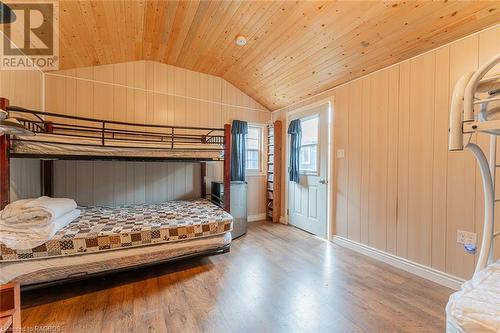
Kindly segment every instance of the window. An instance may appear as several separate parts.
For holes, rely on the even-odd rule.
[[[318,159],[317,155],[318,145],[318,116],[304,119],[301,120],[301,128],[302,132],[301,143],[300,160],[300,164],[299,168],[301,173],[309,173],[316,174],[318,170]]]
[[[253,172],[259,172],[263,169],[261,167],[262,155],[262,146],[263,127],[256,125],[248,125],[248,132],[246,140],[246,170]]]
[[[301,165],[303,166],[307,166],[311,164],[311,146],[302,146],[301,149],[302,154],[301,155]],[[304,168],[307,169],[307,167]]]

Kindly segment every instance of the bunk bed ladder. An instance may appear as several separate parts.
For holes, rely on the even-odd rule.
[[[485,105],[491,101],[498,100],[498,96],[482,99],[475,97],[478,90],[491,92],[493,88],[500,76],[496,74],[488,78],[483,77],[500,62],[500,52],[473,72],[467,73],[456,83],[452,96],[449,133],[449,151],[463,150],[465,135],[469,138],[471,134],[481,132],[490,135],[489,159],[486,158],[485,154],[477,144],[469,142],[464,147],[472,152],[476,160],[481,174],[484,194],[484,220],[480,252],[476,265],[474,275],[493,263],[494,238],[500,236],[500,232],[495,233],[495,205],[500,201],[500,197],[496,197],[495,185],[496,171],[500,164],[497,164],[496,153],[498,131],[500,125],[498,121],[492,120],[479,121],[475,116],[475,105]]]
[[[493,262],[493,255],[494,239],[498,234],[495,235],[494,223],[495,219],[494,213],[495,209],[495,203],[500,202],[500,198],[497,199],[495,192],[495,186],[496,170],[500,165],[496,163],[496,159],[497,135],[490,135],[490,141],[489,158],[488,160],[480,147],[473,143],[466,144],[466,148],[470,150],[476,159],[482,177],[484,196],[484,220],[483,233],[480,251],[474,274],[476,274],[488,265]]]
[[[497,135],[490,135],[489,160],[489,166],[491,175],[493,191],[493,200],[494,198],[493,207],[493,213],[491,219],[492,220],[491,227],[491,234],[492,234],[489,252],[489,255],[487,259],[487,265],[492,264],[494,259],[494,250],[495,238],[499,234],[495,235],[495,204],[500,202],[500,200],[496,194],[496,171],[500,164],[497,164],[496,154],[497,150]]]
[[[495,238],[500,236],[500,231],[495,231],[495,205],[500,202],[500,196],[497,196],[496,191],[497,187],[496,186],[496,172],[497,168],[500,168],[500,164],[498,164],[496,156],[497,152],[497,141],[498,135],[490,135],[490,163],[489,161],[492,180],[494,197],[494,205],[493,214],[491,228],[491,242],[489,251],[489,255],[487,261],[488,265],[494,263],[494,254]]]

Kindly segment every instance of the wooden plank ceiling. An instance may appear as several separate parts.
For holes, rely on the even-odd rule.
[[[272,111],[350,80],[500,22],[500,2],[470,1],[444,1],[440,2],[422,1],[389,2],[371,1],[232,1],[62,1],[60,8],[61,36],[61,65],[62,69],[139,60],[152,60],[223,77]],[[237,35],[245,35],[249,41],[245,47],[236,46],[234,40]]]

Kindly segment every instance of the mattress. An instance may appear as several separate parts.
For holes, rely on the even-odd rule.
[[[154,246],[147,246],[121,249],[116,251],[91,253],[68,257],[45,258],[37,260],[0,263],[0,284],[16,281],[24,285],[31,285],[73,278],[79,278],[98,273],[104,273],[168,260],[210,252],[215,252],[231,244],[231,234],[228,232],[221,235],[162,244],[158,244]]]
[[[460,290],[451,295],[446,309],[447,319],[447,333],[484,332],[500,332],[500,260],[478,273],[473,279],[464,283]]]
[[[232,216],[219,207],[204,199],[191,200],[171,201],[157,204],[126,205],[113,207],[101,206],[80,207],[81,216],[57,232],[51,240],[35,248],[19,250],[10,249],[0,242],[0,262],[36,260],[42,258],[66,256],[107,251],[140,246],[144,246],[220,235],[232,230]]]
[[[13,153],[21,155],[74,156],[89,156],[107,158],[161,158],[222,160],[222,146],[218,144],[186,143],[176,143],[173,150],[169,141],[163,143],[159,142],[141,142],[121,140],[106,139],[105,146],[101,146],[102,142],[100,138],[81,138],[65,135],[37,134],[36,136],[30,137],[17,137],[13,142]]]

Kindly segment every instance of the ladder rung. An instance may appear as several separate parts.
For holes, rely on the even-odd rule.
[[[485,84],[493,82],[500,79],[500,74],[496,74],[496,75],[482,79],[483,80],[480,80],[478,84]]]
[[[488,98],[480,100],[474,101],[473,104],[478,105],[476,104],[481,104],[488,103],[492,101],[500,100],[500,97],[490,97],[492,98]]]
[[[495,199],[494,201],[495,203],[500,201],[500,199]]]

